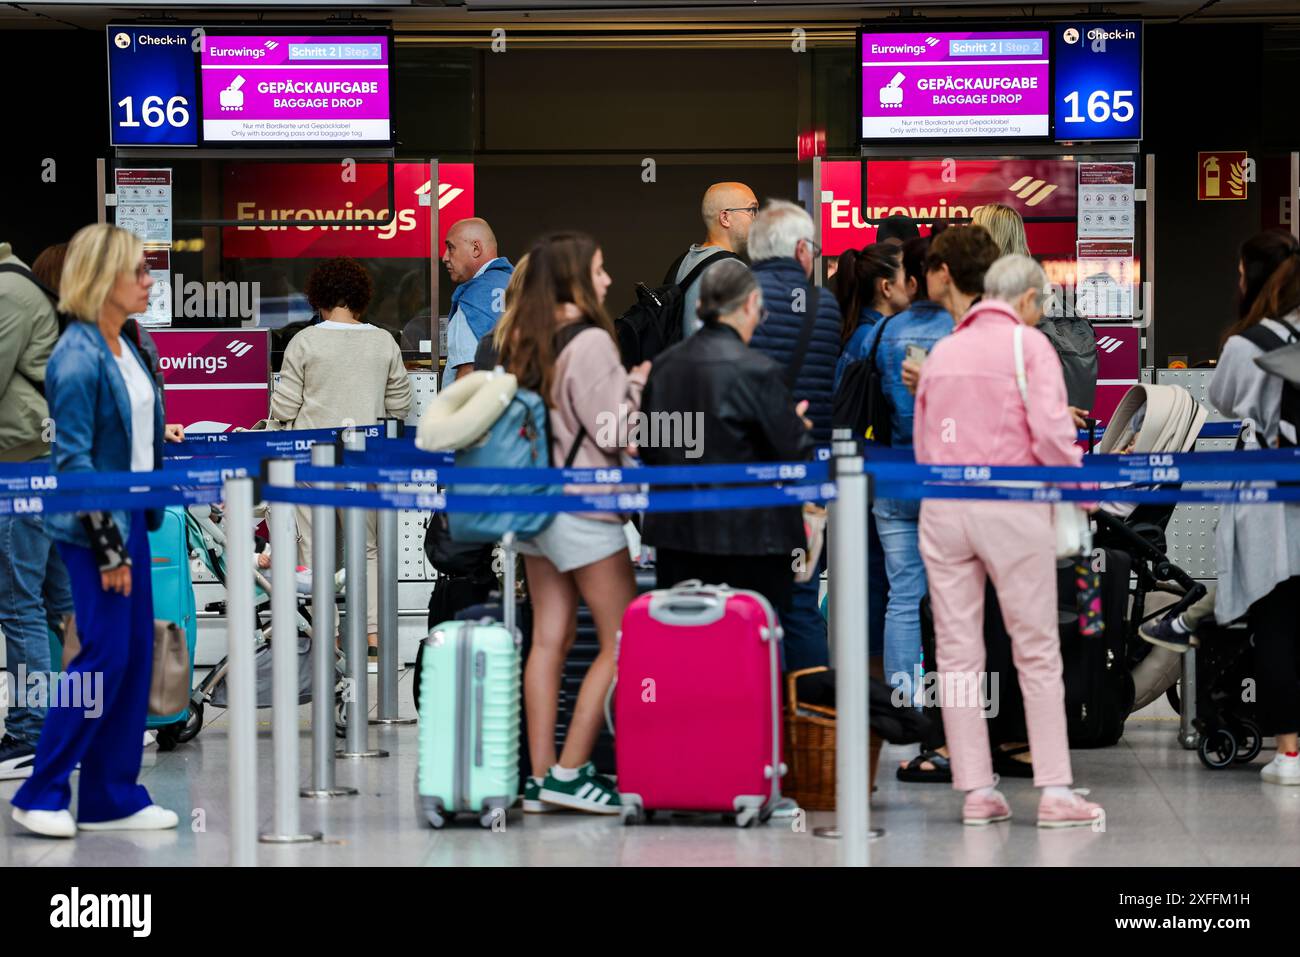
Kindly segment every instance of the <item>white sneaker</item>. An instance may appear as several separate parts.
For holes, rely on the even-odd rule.
[[[1279,785],[1300,786],[1300,757],[1291,757],[1278,753],[1271,762],[1263,767],[1260,774],[1263,781]]]
[[[147,730],[144,732],[143,747],[146,748],[156,745],[157,741],[157,733],[154,731]]]
[[[48,810],[28,810],[15,807],[11,813],[14,821],[31,832],[48,837],[71,838],[76,836],[77,825],[69,810],[52,811]]]
[[[81,830],[92,831],[121,830],[163,830],[176,828],[180,820],[175,812],[156,805],[150,805],[128,817],[115,820],[99,822],[83,822],[76,824]]]

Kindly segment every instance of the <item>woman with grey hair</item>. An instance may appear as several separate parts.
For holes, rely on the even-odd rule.
[[[693,422],[699,438],[696,444],[672,443],[670,447],[646,446],[640,449],[641,460],[650,465],[714,464],[809,460],[815,447],[804,418],[807,402],[795,403],[778,364],[750,347],[749,342],[766,315],[761,291],[750,269],[735,259],[711,265],[701,279],[698,314],[705,324],[692,338],[674,346],[657,357],[642,397],[641,411],[653,421],[656,415]],[[646,516],[642,540],[656,548],[657,585],[662,589],[689,578],[718,583],[722,574],[730,586],[757,591],[770,601],[779,614],[788,609],[794,581],[790,555],[806,544],[800,508],[796,507],[732,509],[715,512],[651,513]]]
[[[955,789],[965,792],[962,819],[966,825],[986,825],[1010,819],[1011,807],[995,785],[987,725],[975,687],[987,669],[983,626],[985,581],[993,582],[1014,650],[1033,759],[1034,781],[1042,792],[1038,810],[1039,827],[1101,826],[1104,810],[1073,791],[1064,702],[1063,667],[1059,644],[1053,513],[1048,503],[932,499],[923,501],[920,513],[920,546],[930,586],[940,687],[966,689],[941,703]],[[1047,338],[1032,328],[1040,320],[1047,277],[1030,257],[1014,255],[997,259],[984,275],[984,298],[964,315],[951,335],[940,340],[924,363],[916,400],[914,430],[916,461],[921,464],[1080,465],[1080,458],[1059,363]]]

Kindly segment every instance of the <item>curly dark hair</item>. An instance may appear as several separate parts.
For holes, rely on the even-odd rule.
[[[305,294],[311,306],[322,313],[339,306],[345,307],[355,315],[360,316],[369,305],[373,294],[373,282],[367,270],[354,258],[340,257],[322,262],[311,271],[306,282]]]
[[[937,271],[943,265],[948,265],[951,277],[958,290],[968,295],[980,295],[983,291],[984,272],[1001,256],[1001,251],[989,232],[981,225],[964,225],[946,229],[932,239],[926,258],[926,273]]]

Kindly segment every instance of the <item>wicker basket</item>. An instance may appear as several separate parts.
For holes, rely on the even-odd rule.
[[[801,703],[797,697],[797,679],[803,675],[828,670],[823,666],[791,672],[787,677],[787,709],[785,719],[787,772],[782,781],[782,792],[797,801],[804,810],[834,810],[836,805],[836,709]]]

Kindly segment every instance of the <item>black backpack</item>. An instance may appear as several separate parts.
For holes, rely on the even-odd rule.
[[[1300,404],[1300,389],[1288,376],[1278,375],[1283,381],[1280,405],[1279,427],[1277,439],[1279,448],[1294,447],[1298,444],[1289,436],[1300,436]],[[1266,354],[1293,344],[1287,342],[1260,322],[1240,333],[1243,338],[1257,346]],[[1281,318],[1275,320],[1287,328],[1296,341],[1300,341],[1300,331]],[[1263,364],[1262,357],[1255,361],[1269,374],[1279,374]],[[1245,431],[1237,440],[1237,449],[1243,448],[1245,443]]]
[[[682,339],[685,303],[685,292],[699,277],[707,267],[723,259],[740,259],[733,253],[722,249],[701,261],[678,283],[673,279],[685,256],[679,257],[670,268],[663,285],[653,289],[640,282],[636,286],[637,301],[614,322],[623,366],[629,369],[646,360],[653,360],[659,353]]]
[[[884,327],[893,317],[880,320],[881,327],[867,357],[849,364],[833,397],[833,425],[837,428],[847,427],[852,430],[855,438],[866,438],[882,445],[892,445],[892,429],[889,405],[884,386],[884,378],[876,363],[876,353],[884,333]]]

